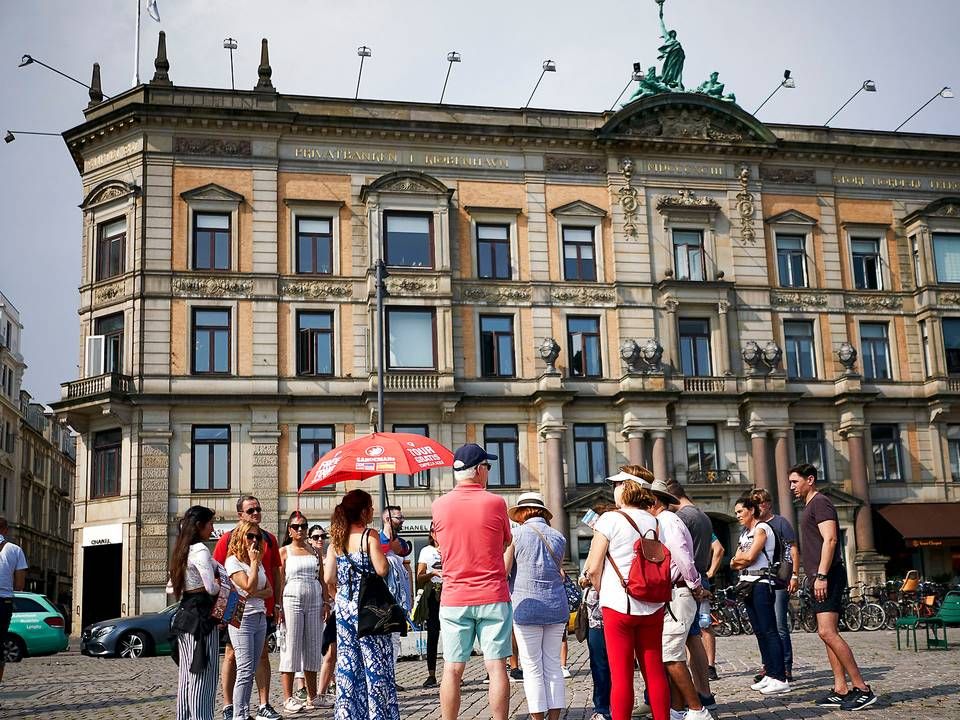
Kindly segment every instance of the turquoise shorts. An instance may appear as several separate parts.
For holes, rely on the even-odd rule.
[[[480,647],[485,660],[500,660],[508,658],[512,653],[512,605],[509,601],[476,606],[450,607],[441,606],[439,612],[444,661],[449,662],[465,663],[470,656],[474,646],[475,640],[479,639]]]

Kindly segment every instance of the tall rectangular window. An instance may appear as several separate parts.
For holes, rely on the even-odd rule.
[[[394,489],[430,488],[430,470],[423,470],[413,475],[394,474]],[[429,437],[428,425],[416,424],[418,425],[393,425],[393,432],[400,433],[407,433]]]
[[[199,270],[231,270],[231,214],[209,213],[194,212],[193,241],[193,268]]]
[[[914,234],[910,239],[915,284],[916,288],[922,286],[922,268],[918,237]]]
[[[946,366],[948,374],[960,374],[960,318],[942,318],[942,329]]]
[[[484,425],[484,447],[490,453],[498,456],[498,460],[491,462],[491,467],[488,477],[488,487],[520,487],[519,441],[517,425]]]
[[[191,492],[226,491],[230,488],[230,426],[193,426],[192,431],[192,479]]]
[[[511,279],[511,267],[509,225],[499,224],[477,224],[476,228],[477,238],[477,259],[478,277],[488,279]]]
[[[514,356],[514,343],[513,320],[512,316],[480,316],[480,327],[481,372],[484,377],[515,377]]]
[[[230,338],[231,332],[230,311],[225,309],[209,308],[193,308],[193,374],[226,374],[230,372]]]
[[[93,438],[93,451],[90,496],[94,499],[119,495],[120,487],[121,454],[122,434],[120,429],[96,432]]]
[[[709,472],[717,471],[718,457],[716,429],[713,425],[687,425],[686,432],[687,463],[688,479],[704,481],[704,475]]]
[[[328,376],[334,374],[334,349],[333,312],[297,311],[297,374],[303,376]]]
[[[816,377],[816,371],[813,321],[784,321],[784,335],[788,377],[792,379],[810,379]]]
[[[601,424],[575,424],[573,429],[575,465],[575,481],[577,485],[585,485],[602,484],[608,475],[607,471],[605,426]]]
[[[564,265],[564,279],[569,280],[593,281],[597,280],[594,240],[594,228],[588,227],[564,226],[562,228],[562,238]]]
[[[703,234],[699,231],[681,230],[674,230],[672,234],[673,241],[674,259],[676,278],[682,280],[704,281],[705,277]]]
[[[960,425],[948,425],[947,429],[948,449],[951,474],[951,480],[954,482],[960,482]]]
[[[96,269],[96,280],[104,280],[120,274],[124,272],[126,220],[122,219],[103,223],[98,227],[97,236],[95,265]]]
[[[386,310],[388,348],[387,349],[388,365],[389,369],[436,370],[435,316],[432,310],[394,309]]]
[[[806,287],[805,236],[798,235],[776,234],[776,242],[779,284],[783,287]]]
[[[570,375],[574,377],[598,377],[602,375],[601,362],[600,319],[595,317],[578,317],[572,316],[567,318],[567,327]]]
[[[897,482],[903,480],[902,473],[899,427],[894,424],[875,424],[870,426],[874,467],[874,476],[877,481],[888,481]]]
[[[123,373],[123,352],[124,318],[123,313],[116,313],[106,316],[97,318],[95,322],[95,334],[104,336],[104,373]]]
[[[824,427],[820,424],[797,424],[794,428],[795,451],[797,464],[807,463],[812,465],[818,469],[818,482],[826,482],[825,447]]]
[[[333,270],[333,253],[332,220],[328,218],[314,218],[296,217],[296,273],[301,274],[331,274]]]
[[[710,333],[709,321],[704,319],[679,319],[678,324],[678,331],[680,343],[681,367],[683,374],[689,376],[708,376],[712,375],[711,364]]]
[[[433,219],[431,214],[386,212],[384,216],[384,250],[387,265],[397,267],[433,268]]]
[[[888,328],[886,323],[860,323],[863,370],[864,377],[868,379],[885,380],[892,379],[888,335]]]
[[[331,425],[299,425],[297,439],[298,457],[298,471],[297,486],[299,490],[307,473],[319,460],[324,454],[333,449],[335,442],[335,428]],[[333,485],[320,488],[324,490],[334,490]]]
[[[876,290],[882,289],[880,243],[879,239],[853,236],[851,240],[851,251],[855,286],[857,289]]]
[[[931,377],[932,371],[928,325],[926,320],[922,320],[918,322],[921,339],[921,344],[924,375],[925,379]]]
[[[938,283],[960,283],[960,234],[934,233],[932,237],[936,275]]]

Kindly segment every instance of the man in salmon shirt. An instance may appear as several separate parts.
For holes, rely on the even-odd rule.
[[[499,459],[472,442],[461,447],[454,454],[455,489],[434,501],[432,508],[434,532],[439,547],[443,549],[444,581],[439,614],[444,658],[444,667],[440,693],[442,720],[456,720],[460,711],[462,677],[475,640],[479,639],[489,680],[488,699],[493,720],[507,720],[509,684],[504,660],[511,655],[512,609],[503,556],[511,541],[511,532],[504,499],[486,490],[491,460]]]

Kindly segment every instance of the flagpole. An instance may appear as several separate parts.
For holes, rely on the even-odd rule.
[[[139,69],[139,58],[140,36],[141,4],[141,0],[136,0],[137,4],[137,14],[136,27],[135,46],[134,69],[134,75],[133,82],[134,88],[140,84]]]

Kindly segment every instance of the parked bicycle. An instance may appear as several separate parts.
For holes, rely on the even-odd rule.
[[[735,592],[732,587],[717,589],[714,593],[711,603],[711,614],[714,632],[719,636],[724,637],[736,634],[752,634],[753,629],[743,603],[736,599]]]
[[[883,607],[873,599],[880,597],[876,589],[867,585],[863,582],[859,582],[852,588],[848,588],[845,598],[844,617],[850,630],[858,630],[875,631],[884,627],[886,620],[886,614]],[[856,607],[857,611],[851,610],[850,607]],[[855,588],[856,594],[852,593]]]

